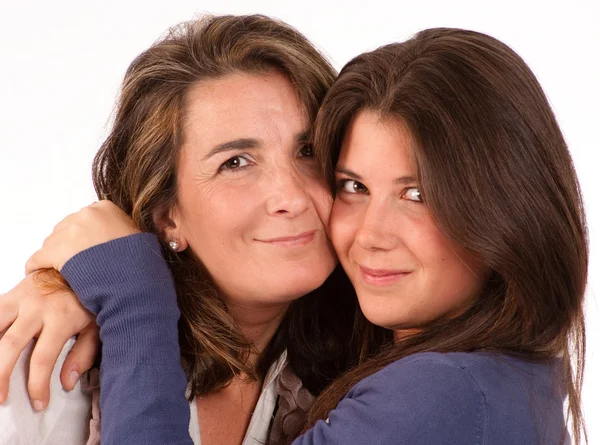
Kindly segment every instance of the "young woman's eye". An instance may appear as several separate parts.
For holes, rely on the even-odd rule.
[[[355,194],[364,194],[368,193],[367,187],[363,184],[359,182],[354,180],[345,179],[340,181],[338,186],[339,190],[346,193]]]
[[[308,144],[305,144],[300,150],[298,156],[302,158],[309,157],[314,157],[314,153],[312,145]]]
[[[238,155],[231,158],[226,161],[219,167],[219,171],[228,170],[232,170],[239,169],[248,165],[250,162],[247,158],[242,155]]]
[[[416,202],[422,202],[421,194],[418,188],[416,187],[412,187],[405,190],[402,196],[403,199],[405,199]]]

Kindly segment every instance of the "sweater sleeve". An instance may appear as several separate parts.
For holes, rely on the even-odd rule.
[[[143,232],[98,245],[77,254],[66,263],[61,272],[85,306],[97,316],[102,344],[102,360],[100,376],[102,421],[101,443],[136,445],[192,445],[188,431],[191,411],[185,397],[186,378],[180,363],[180,352],[178,340],[178,326],[179,312],[172,276],[162,254],[156,236]]]
[[[400,360],[357,384],[329,415],[326,421],[321,420],[311,429],[294,441],[292,445],[357,445],[361,444],[380,445],[429,445],[482,444],[485,432],[486,410],[484,397],[476,382],[465,369],[452,364],[426,359],[413,360],[409,357],[407,362]]]

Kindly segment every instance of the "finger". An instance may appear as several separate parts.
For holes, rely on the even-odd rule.
[[[57,252],[54,248],[51,241],[47,242],[43,248],[37,251],[28,259],[25,268],[26,276],[33,272],[37,270],[44,269],[55,269],[55,266],[53,260],[57,255]]]
[[[85,209],[87,207],[84,207],[79,211],[68,215],[55,225],[53,229],[53,234],[57,232],[61,231],[69,227],[69,226],[73,224],[81,210]]]
[[[9,383],[10,377],[19,357],[24,349],[40,330],[39,324],[21,318],[17,318],[15,322],[6,332],[0,340],[0,403],[3,403],[8,393]]]
[[[71,226],[65,226],[64,228],[56,229],[44,240],[42,247],[31,256],[27,261],[25,268],[26,275],[40,269],[58,269],[56,266],[56,258],[59,256],[64,243],[64,232]]]
[[[28,384],[28,390],[32,405],[36,411],[44,410],[48,405],[50,393],[50,379],[59,356],[70,336],[48,326],[43,328],[35,345],[31,357]]]
[[[18,313],[18,301],[11,297],[10,293],[14,291],[14,289],[6,294],[0,296],[0,333],[8,329],[13,323],[17,317]]]
[[[53,268],[46,266],[44,268],[43,264],[45,264],[43,257],[43,253],[38,249],[27,261],[25,267],[25,275],[28,275],[37,270],[48,268]]]
[[[82,374],[90,369],[93,365],[99,350],[99,332],[97,326],[91,325],[84,329],[78,337],[76,342],[66,359],[61,371],[61,381],[64,389],[69,391],[72,390]]]

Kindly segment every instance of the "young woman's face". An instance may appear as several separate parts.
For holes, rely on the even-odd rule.
[[[367,318],[375,324],[394,330],[401,335],[403,331],[416,329],[435,319],[455,316],[470,306],[480,292],[485,272],[483,267],[471,256],[444,236],[437,227],[426,204],[421,201],[412,156],[414,142],[403,122],[397,119],[382,120],[378,114],[370,111],[362,111],[352,120],[345,134],[336,171],[337,190],[330,221],[330,231],[332,240],[341,262],[356,290],[361,308]]]
[[[217,286],[227,300],[242,304],[268,304],[288,302],[317,288],[333,270],[337,261],[326,232],[332,201],[330,193],[318,172],[312,149],[307,143],[308,123],[303,107],[289,81],[280,74],[255,75],[235,74],[220,79],[198,84],[188,93],[183,143],[178,166],[178,204],[172,215],[176,228],[174,233],[183,248],[189,246],[207,268]]]

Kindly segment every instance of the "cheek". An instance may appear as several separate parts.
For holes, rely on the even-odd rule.
[[[180,195],[179,204],[183,218],[183,231],[195,253],[209,252],[216,248],[220,250],[230,242],[238,240],[251,231],[254,219],[252,215],[256,210],[257,194],[245,187],[235,187],[228,184],[221,184],[210,187],[198,187],[188,188],[186,193]]]
[[[319,218],[325,228],[328,228],[333,202],[333,198],[330,191],[326,185],[325,181],[315,178],[313,174],[306,179],[305,183],[305,188],[311,200]]]
[[[329,228],[330,236],[335,249],[341,260],[345,259],[355,239],[358,227],[358,213],[348,205],[339,200],[335,200],[331,212]]]
[[[460,306],[469,304],[478,294],[483,283],[484,269],[480,262],[457,245],[448,239],[434,226],[430,226],[428,236],[421,237],[420,248],[420,261],[428,277],[431,290],[442,294],[441,298],[452,305]]]
[[[326,191],[322,191],[312,198],[318,217],[322,224],[324,228],[329,227],[331,215],[333,200],[331,196]]]
[[[412,258],[419,265],[424,268],[430,267],[439,263],[446,251],[445,243],[446,239],[437,228],[430,217],[427,212],[420,208],[413,209],[409,208],[401,211],[395,214],[394,225],[394,234],[398,240],[398,244],[407,256]]]

